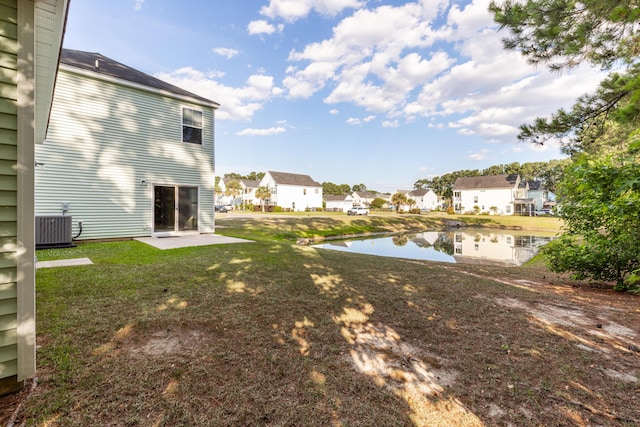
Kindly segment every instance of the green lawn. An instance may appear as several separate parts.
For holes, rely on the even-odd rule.
[[[219,231],[235,236],[252,238],[255,242],[161,251],[136,241],[82,244],[73,249],[38,251],[39,259],[90,257],[95,265],[45,269],[37,271],[38,384],[32,391],[28,386],[22,394],[16,423],[45,426],[124,425],[159,426],[300,426],[330,426],[631,425],[640,419],[637,390],[640,379],[640,361],[631,346],[637,340],[638,298],[571,282],[540,268],[509,268],[434,263],[325,251],[295,244],[294,239],[345,232],[398,231],[424,226],[439,220],[437,215],[354,218],[335,216],[232,218],[218,221]],[[0,397],[0,414],[13,414],[17,400]]]

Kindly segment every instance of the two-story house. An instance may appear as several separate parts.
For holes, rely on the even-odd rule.
[[[540,210],[544,208],[549,208],[555,205],[555,199],[554,195],[545,188],[543,182],[530,180],[528,183],[528,197],[533,200],[534,206],[534,211]]]
[[[406,195],[409,198],[413,199],[415,202],[414,208],[430,211],[436,209],[439,205],[439,199],[437,195],[432,189],[429,188],[425,189],[418,189],[407,192]]]
[[[289,211],[321,210],[323,205],[322,185],[314,180],[308,175],[268,171],[261,180],[259,186],[263,186],[268,188],[271,194],[270,198],[265,205],[268,206],[277,206]]]
[[[189,233],[208,233],[214,231],[214,113],[219,104],[148,75],[100,54],[63,49],[51,112],[49,129],[45,142],[36,148],[36,158],[36,216],[64,215],[73,217],[73,234],[78,239],[113,238],[147,236],[162,236]]]
[[[487,212],[491,214],[508,215],[518,214],[533,215],[533,201],[526,196],[526,186],[521,186],[521,178],[517,173],[508,175],[461,177],[457,178],[452,188],[454,208],[456,213],[475,212]]]

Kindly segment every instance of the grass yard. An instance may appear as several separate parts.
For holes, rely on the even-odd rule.
[[[628,426],[640,424],[640,298],[570,281],[548,272],[538,265],[519,269],[413,261],[320,250],[295,244],[295,239],[360,232],[402,231],[440,224],[438,215],[353,218],[345,216],[253,216],[247,219],[231,215],[218,221],[219,233],[252,239],[256,242],[160,251],[135,241],[83,244],[73,249],[38,251],[39,259],[90,257],[95,265],[38,270],[37,277],[38,379],[16,395],[0,397],[0,423],[46,426],[361,426]],[[532,225],[549,231],[558,223],[550,217]],[[503,228],[523,225],[499,223],[491,217],[475,218]]]

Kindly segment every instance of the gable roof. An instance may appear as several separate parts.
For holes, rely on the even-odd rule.
[[[241,183],[247,188],[258,188],[259,186],[260,181],[257,180],[241,179]]]
[[[377,194],[372,192],[364,191],[360,191],[362,192],[356,192],[352,193],[354,194],[358,197],[364,199],[375,199],[377,196]]]
[[[408,195],[412,196],[416,196],[421,197],[419,196],[424,196],[430,192],[432,190],[428,188],[426,189],[419,189],[413,190],[407,193]]]
[[[308,187],[322,187],[322,185],[315,181],[308,175],[295,174],[282,172],[268,171],[268,174],[272,177],[276,184],[283,185],[310,186]]]
[[[453,190],[462,190],[496,188],[514,188],[518,180],[518,174],[510,174],[508,175],[482,176],[470,177],[461,177],[457,178],[453,186]]]
[[[219,107],[218,103],[185,90],[147,74],[132,68],[98,53],[94,53],[68,49],[62,49],[60,59],[60,63],[75,68],[122,80],[184,97],[190,98],[200,103],[206,104],[215,108]]]

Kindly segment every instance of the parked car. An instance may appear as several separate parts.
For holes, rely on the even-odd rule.
[[[223,206],[228,210],[226,211],[230,211],[234,210],[234,205],[232,204],[227,204]]]
[[[353,207],[347,210],[347,214],[350,215],[367,215],[369,214],[369,210],[367,208],[360,206],[356,207]]]
[[[218,212],[224,213],[228,212],[228,210],[226,206],[222,205],[216,205],[215,207],[215,211]]]
[[[537,210],[534,212],[535,216],[553,215],[553,213],[551,209],[549,208],[543,208],[539,210]]]

